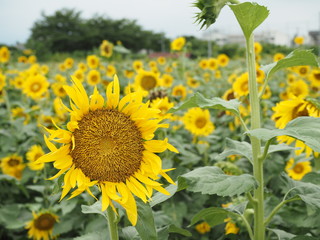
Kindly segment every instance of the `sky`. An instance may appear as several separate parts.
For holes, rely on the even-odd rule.
[[[112,19],[118,19],[125,18],[134,20],[146,30],[151,30],[155,32],[163,32],[167,37],[172,39],[184,35],[193,35],[200,38],[207,31],[217,31],[227,34],[240,34],[241,30],[232,12],[227,6],[223,8],[217,21],[214,25],[205,30],[200,30],[199,25],[195,24],[195,15],[199,10],[192,6],[195,0],[89,0],[0,0],[1,11],[0,18],[0,43],[12,45],[18,43],[24,43],[30,35],[30,30],[34,22],[41,19],[41,11],[47,15],[51,15],[57,10],[64,8],[71,8],[82,12],[82,18],[90,18],[96,14],[103,15]],[[290,36],[299,35],[306,36],[309,30],[320,30],[320,0],[255,0],[258,4],[266,6],[270,11],[270,15],[265,21],[256,31],[280,31]]]

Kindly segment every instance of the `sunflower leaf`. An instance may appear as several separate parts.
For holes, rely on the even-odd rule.
[[[95,202],[94,204],[90,205],[81,205],[81,209],[82,213],[87,214],[95,213],[99,214],[103,216],[107,219],[108,219],[106,213],[107,212],[102,211],[101,208],[102,208],[101,206],[101,202],[99,201]]]
[[[276,72],[281,69],[297,66],[306,65],[315,66],[315,67],[319,66],[319,64],[317,60],[317,58],[312,52],[312,50],[310,50],[296,49],[290,53],[284,58],[274,63],[262,66],[262,70],[266,73],[266,79],[268,79]]]
[[[310,117],[299,117],[291,121],[290,121],[284,129],[273,129],[273,130],[262,128],[247,131],[248,134],[257,138],[261,140],[267,141],[275,137],[280,136],[286,135],[297,139],[303,142],[315,151],[320,153],[320,118]]]
[[[250,143],[246,142],[241,142],[227,138],[226,141],[226,147],[224,151],[220,154],[218,155],[217,160],[222,160],[227,157],[231,155],[241,155],[245,157],[251,162],[252,162],[252,148]]]
[[[189,191],[196,192],[200,192],[203,194],[216,194],[220,196],[232,196],[241,194],[250,191],[258,186],[257,182],[252,175],[246,174],[235,176],[226,175],[220,168],[216,167],[200,167],[183,175],[179,177],[179,185],[182,180]]]
[[[193,225],[198,222],[202,220],[205,221],[212,227],[223,223],[224,221],[228,216],[228,212],[226,209],[214,207],[210,207],[210,208],[203,209],[200,211],[195,215],[193,217],[191,221],[190,225]]]
[[[223,110],[227,110],[233,113],[238,116],[240,115],[238,108],[239,104],[240,104],[238,100],[232,99],[234,100],[227,101],[217,97],[210,99],[205,98],[201,93],[197,92],[191,97],[189,99],[179,106],[172,108],[167,112],[169,113],[173,113],[179,110],[187,109],[192,107],[209,108]]]
[[[269,14],[269,10],[265,7],[257,4],[256,3],[244,2],[244,3],[233,5],[229,5],[229,6],[234,13],[237,19],[238,23],[239,23],[244,34],[246,39],[249,39],[250,36],[255,29],[267,18]]]
[[[157,234],[154,222],[154,219],[152,210],[149,204],[146,204],[142,202],[143,201],[137,199],[136,201],[138,210],[138,219],[137,223],[135,227],[139,235],[142,240],[156,240],[157,238]]]

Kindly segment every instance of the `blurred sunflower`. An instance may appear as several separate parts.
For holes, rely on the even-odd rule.
[[[93,69],[89,71],[87,77],[87,81],[89,85],[94,86],[100,83],[101,81],[101,77],[100,72],[94,69]]]
[[[13,154],[11,155],[10,155],[1,159],[1,166],[0,164],[3,173],[7,175],[9,175],[18,179],[19,181],[22,177],[22,172],[25,167],[25,165],[21,156],[16,155],[18,154]]]
[[[263,48],[261,44],[258,42],[254,42],[254,48],[255,54],[260,54],[261,53]]]
[[[301,77],[305,77],[309,74],[310,70],[310,66],[299,66],[295,68],[294,68],[296,73],[298,73]]]
[[[200,82],[196,79],[192,77],[187,77],[187,85],[192,88],[196,88],[200,86]]]
[[[184,37],[180,37],[175,39],[171,42],[171,50],[176,51],[181,51],[183,48],[186,42],[186,39]]]
[[[130,70],[124,70],[124,76],[127,78],[131,79],[134,75],[134,71]]]
[[[228,101],[234,99],[235,99],[235,94],[232,88],[227,90],[226,90],[222,97],[223,99]]]
[[[107,66],[106,71],[106,75],[111,78],[112,77],[117,73],[115,66],[110,64],[110,65]]]
[[[162,169],[161,159],[154,153],[159,153],[168,149],[174,152],[178,151],[166,140],[152,140],[155,131],[161,127],[168,127],[168,124],[160,124],[161,119],[157,117],[159,110],[151,108],[146,104],[142,103],[142,97],[140,92],[131,93],[120,99],[120,88],[118,79],[115,75],[114,80],[108,85],[106,93],[107,101],[103,98],[95,88],[93,94],[90,99],[81,83],[73,77],[74,86],[64,86],[71,99],[70,120],[67,125],[68,130],[61,129],[53,130],[47,129],[50,135],[44,139],[51,152],[38,159],[39,162],[54,162],[54,167],[60,170],[51,180],[66,172],[64,179],[64,184],[61,199],[65,197],[71,189],[77,187],[72,193],[70,199],[86,191],[95,198],[89,187],[97,185],[102,193],[102,211],[111,206],[115,210],[112,200],[117,202],[126,209],[128,218],[134,226],[137,221],[137,206],[132,193],[145,202],[151,198],[153,189],[165,194],[170,194],[156,181],[161,174],[169,183],[174,183],[170,177],[166,174],[167,170]],[[51,141],[63,144],[59,149]]]
[[[32,146],[31,146],[26,154],[26,157],[29,162],[28,165],[30,169],[35,171],[40,170],[42,170],[44,167],[44,163],[36,163],[36,159],[37,160],[42,156],[45,154],[41,146],[39,145],[34,145]]]
[[[182,100],[185,99],[186,95],[187,97],[187,91],[186,87],[181,84],[179,85],[178,85],[174,87],[173,86],[172,92],[172,96],[179,97],[181,97]]]
[[[169,74],[163,74],[160,81],[161,82],[161,86],[166,87],[171,87],[173,82],[173,77]]]
[[[157,62],[155,61],[150,61],[148,64],[151,69],[157,68]]]
[[[161,65],[164,65],[166,62],[166,58],[162,56],[161,56],[157,58],[157,62]]]
[[[302,45],[304,42],[304,38],[302,36],[298,36],[294,38],[294,43],[298,45]]]
[[[228,218],[223,221],[227,222],[226,226],[225,227],[225,235],[227,235],[232,233],[233,234],[239,234],[237,233],[241,230],[236,226],[236,224],[232,222],[231,218]]]
[[[33,219],[27,223],[26,224],[25,228],[28,229],[28,237],[33,239],[36,240],[46,240],[55,239],[52,235],[54,226],[59,220],[58,216],[49,211],[45,211],[37,213],[33,212],[32,211]]]
[[[95,55],[88,55],[86,59],[87,61],[87,66],[88,64],[89,68],[94,69],[98,68],[98,67],[100,63],[100,62],[99,58]]]
[[[54,93],[57,97],[65,97],[67,94],[63,86],[64,86],[64,83],[60,82],[55,82],[57,83],[53,83],[51,86],[52,89]]]
[[[210,119],[210,114],[208,110],[206,109],[202,109],[197,107],[195,108],[191,108],[184,114],[183,119],[184,124],[186,129],[196,136],[207,136],[213,132],[215,128],[213,124]]]
[[[151,101],[150,107],[155,109],[159,109],[161,112],[157,113],[159,114],[159,118],[170,118],[172,114],[170,112],[169,114],[167,113],[169,109],[171,109],[174,105],[174,103],[173,102],[169,102],[169,98],[167,97],[163,97],[165,98],[157,98]]]
[[[214,58],[209,58],[208,61],[208,68],[211,70],[216,70],[218,67],[218,60]]]
[[[7,63],[9,61],[10,57],[10,52],[8,48],[4,46],[3,45],[0,49],[0,63]]]
[[[197,232],[201,234],[206,234],[204,233],[210,232],[211,228],[209,224],[207,222],[203,222],[201,223],[196,225],[195,228]]]
[[[276,53],[273,57],[273,61],[276,62],[284,58],[285,57],[284,54],[280,53]]]
[[[292,179],[296,180],[300,180],[308,173],[312,171],[312,168],[309,161],[300,162],[294,163],[294,159],[292,158],[290,158],[285,167],[285,170]]]
[[[49,83],[45,77],[39,74],[35,76],[31,76],[27,78],[25,83],[23,85],[23,93],[35,100],[37,100],[43,96],[47,91],[49,86]]]
[[[204,70],[208,68],[208,60],[207,59],[203,59],[199,61],[201,62],[198,63],[198,65],[201,69],[205,69]]]
[[[73,67],[74,63],[74,59],[69,57],[65,59],[64,64],[66,69],[71,69]]]
[[[320,68],[315,68],[317,69],[313,69],[309,75],[309,80],[311,81],[312,85],[312,86],[319,87],[320,85]]]
[[[83,70],[81,71],[86,72],[87,71],[87,67],[85,63],[81,62],[79,63],[78,63],[77,67],[79,68],[77,69]]]
[[[293,96],[303,98],[307,96],[308,96],[309,92],[309,88],[308,84],[304,81],[300,79],[295,81],[288,86],[286,90],[288,94],[289,97],[293,95]]]
[[[249,94],[248,77],[248,73],[245,73],[236,78],[236,79],[232,86],[233,90],[235,93],[236,97],[238,97],[245,96]]]
[[[132,65],[133,69],[137,72],[142,69],[143,69],[143,62],[139,60],[134,60],[136,61],[133,61]]]
[[[108,58],[112,56],[113,52],[113,44],[110,42],[106,40],[103,40],[100,46],[100,52],[101,56],[104,56]]]
[[[153,89],[158,86],[160,81],[159,79],[159,75],[151,71],[146,71],[141,69],[138,73],[135,78],[135,84],[139,87],[146,91],[151,91],[149,90]]]
[[[1,73],[0,74],[0,92],[6,85],[6,76]]]
[[[80,82],[83,82],[85,78],[85,71],[81,70],[83,69],[78,68],[73,74]]]
[[[33,64],[37,62],[37,57],[34,55],[30,55],[28,58],[28,63]]]
[[[17,118],[21,118],[21,117],[25,119],[23,123],[25,125],[27,125],[29,123],[30,119],[30,115],[26,113],[25,112],[23,108],[19,107],[16,107],[11,109],[11,112],[13,119]]]
[[[22,56],[18,57],[18,62],[21,63],[27,63],[27,61],[28,61],[26,56]]]
[[[229,57],[225,54],[219,54],[217,58],[218,64],[219,66],[224,67],[228,65],[229,61]]]

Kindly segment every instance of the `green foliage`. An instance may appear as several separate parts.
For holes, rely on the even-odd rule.
[[[269,12],[266,7],[262,6],[259,5],[255,3],[246,2],[241,4],[233,5],[229,5],[229,6],[234,13],[240,25],[246,39],[249,39],[250,36],[257,27],[268,17],[269,13]]]
[[[228,217],[228,211],[225,209],[213,207],[209,208],[207,208],[202,210],[193,217],[191,221],[191,225],[192,225],[200,221],[200,220],[204,220],[205,221],[212,227],[223,223],[226,218]]]

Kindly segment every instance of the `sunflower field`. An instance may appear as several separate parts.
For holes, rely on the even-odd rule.
[[[294,38],[295,49],[287,55],[281,52],[272,55],[264,53],[263,43],[254,41],[254,31],[270,14],[266,7],[247,2],[199,0],[194,4],[198,9],[197,19],[202,28],[214,23],[223,7],[230,7],[242,29],[246,44],[245,56],[233,58],[224,53],[205,58],[189,58],[193,48],[183,36],[171,41],[170,53],[151,58],[147,56],[137,58],[130,54],[121,42],[114,43],[106,39],[84,58],[69,56],[59,61],[38,62],[36,52],[30,49],[12,52],[5,45],[0,47],[0,240],[44,239],[80,240],[125,239],[160,240],[171,239],[228,240],[320,240],[320,77],[319,58],[305,46],[303,37]]]

